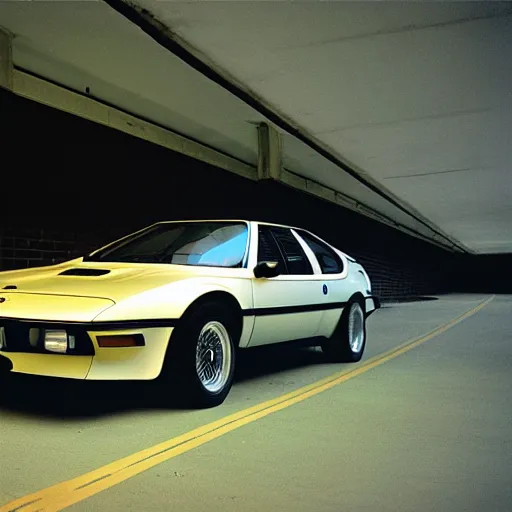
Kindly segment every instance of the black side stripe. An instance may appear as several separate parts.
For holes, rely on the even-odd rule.
[[[176,327],[180,320],[174,318],[164,319],[123,320],[117,321],[78,322],[76,321],[53,321],[38,319],[33,319],[6,317],[0,317],[0,325],[5,322],[15,322],[35,324],[42,328],[47,327],[81,327],[91,331],[106,330],[139,329],[145,328],[168,327]],[[243,316],[262,316],[279,315],[340,309],[344,308],[349,302],[331,302],[333,303],[310,304],[303,305],[271,307],[246,309],[242,310]],[[381,307],[379,298],[375,296],[369,296],[364,299],[374,298],[376,309]]]
[[[278,315],[299,313],[321,311],[325,311],[335,309],[340,309],[346,306],[347,302],[336,302],[332,303],[313,304],[303,305],[272,307],[249,309],[243,310],[243,316],[261,316]]]

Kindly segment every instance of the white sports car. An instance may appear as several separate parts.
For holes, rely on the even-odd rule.
[[[362,358],[366,340],[365,319],[379,307],[379,300],[372,294],[370,280],[362,265],[306,230],[261,222],[210,220],[160,222],[110,244],[84,257],[53,266],[0,272],[0,357],[12,372],[88,380],[170,380],[191,405],[209,407],[221,404],[229,392],[233,380],[236,349],[295,340],[309,340],[312,345],[319,345],[331,361],[356,362]]]

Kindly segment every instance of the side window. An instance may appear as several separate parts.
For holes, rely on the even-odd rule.
[[[314,253],[324,274],[335,274],[343,272],[343,264],[341,258],[329,247],[316,238],[301,230],[297,232],[300,236],[308,245]]]
[[[257,260],[258,262],[269,261],[278,261],[278,268],[281,274],[286,274],[287,272],[286,266],[280,250],[268,227],[264,226],[259,226],[258,235],[258,251]]]
[[[310,275],[314,273],[310,262],[303,250],[300,244],[293,234],[290,229],[282,228],[271,228],[271,231],[280,247],[285,259],[286,266],[288,270],[288,274],[299,275]]]

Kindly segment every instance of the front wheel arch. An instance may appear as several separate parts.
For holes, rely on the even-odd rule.
[[[220,405],[226,398],[230,390],[234,379],[235,357],[236,347],[234,343],[234,336],[236,320],[232,312],[215,296],[213,302],[210,295],[209,300],[199,300],[189,307],[181,318],[180,323],[173,331],[166,353],[159,379],[162,389],[169,388],[174,395],[175,400],[182,405],[202,408]],[[221,365],[229,365],[219,370],[224,374],[225,380],[218,389],[208,389],[203,380],[197,366],[198,349],[202,332],[208,326],[214,326],[218,333],[219,329],[226,333],[224,348],[221,352]],[[214,361],[214,347],[206,347],[212,358],[210,364]]]
[[[235,322],[235,329],[233,343],[238,346],[242,332],[243,324],[243,318],[242,309],[237,299],[229,292],[217,290],[219,291],[210,291],[200,296],[190,303],[180,318],[179,323],[183,322],[185,320],[204,304],[213,302],[225,307],[231,314]]]

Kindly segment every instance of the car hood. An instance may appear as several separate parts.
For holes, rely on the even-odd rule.
[[[203,267],[187,267],[175,265],[84,262],[80,259],[59,265],[3,272],[0,273],[0,295],[4,293],[14,294],[18,293],[69,296],[105,299],[117,302],[142,292],[186,279],[203,276],[217,276],[221,274],[232,275],[234,269],[218,269]]]

